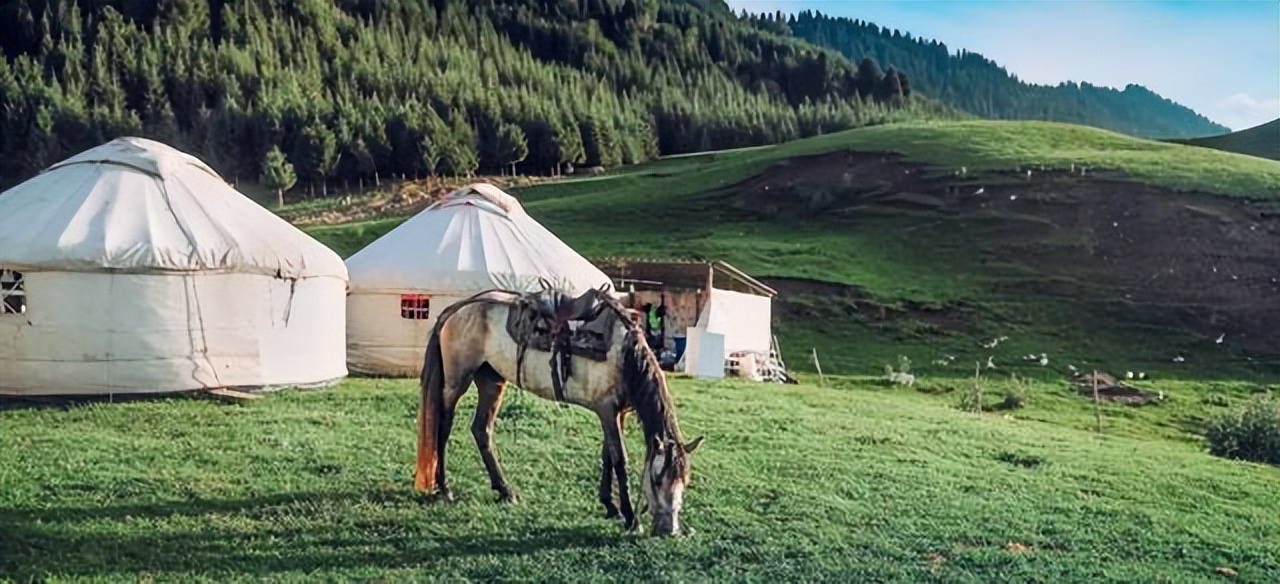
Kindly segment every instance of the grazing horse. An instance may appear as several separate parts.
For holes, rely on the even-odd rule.
[[[627,530],[635,530],[639,524],[630,500],[622,431],[626,414],[635,411],[644,432],[646,451],[642,468],[642,491],[652,516],[652,531],[658,535],[678,534],[684,490],[690,480],[690,456],[703,439],[683,442],[664,375],[639,326],[627,315],[628,310],[603,287],[573,299],[553,289],[544,280],[542,293],[525,294],[499,290],[483,292],[446,308],[438,318],[427,343],[421,379],[415,488],[427,494],[437,491],[440,498],[451,501],[445,473],[445,453],[458,401],[474,380],[480,395],[471,427],[493,489],[502,503],[515,500],[494,452],[493,427],[508,380],[545,399],[560,400],[589,409],[598,416],[603,433],[599,498],[609,519],[621,517]],[[508,319],[514,309],[530,311],[556,335],[568,335],[570,321],[596,321],[605,310],[617,316],[606,331],[608,349],[602,360],[554,353],[560,341],[553,341],[553,353],[525,345],[510,332]],[[612,481],[616,478],[620,508],[612,500]],[[552,361],[572,358],[570,370]]]

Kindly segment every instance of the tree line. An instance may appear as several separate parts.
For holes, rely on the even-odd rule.
[[[577,167],[631,164],[661,155],[766,144],[895,120],[961,115],[950,108],[916,95],[905,73],[870,59],[854,62],[794,38],[780,36],[692,2],[641,0],[293,0],[12,0],[0,8],[0,152],[0,182],[15,183],[68,156],[124,134],[154,138],[201,157],[224,176],[261,180],[275,189],[303,183],[322,193],[335,183],[374,183],[387,177],[497,173],[555,174]]]
[[[1046,120],[1089,125],[1146,138],[1182,138],[1221,134],[1230,130],[1185,107],[1136,84],[1131,84],[1120,90],[1085,83],[1065,82],[1054,85],[1034,85],[1023,82],[993,61],[979,54],[967,51],[951,52],[945,44],[862,20],[830,16],[808,10],[789,15],[740,13],[740,20],[775,34],[797,38],[838,51],[851,58],[871,57],[881,63],[889,63],[909,73],[915,90],[946,104],[985,118]]]

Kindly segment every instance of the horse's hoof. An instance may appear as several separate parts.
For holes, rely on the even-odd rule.
[[[518,497],[511,493],[499,493],[496,500],[497,503],[506,504],[510,504],[514,505],[519,503]]]
[[[417,492],[417,501],[422,504],[427,504],[446,503],[453,502],[453,496],[448,490],[438,490],[427,493]]]
[[[604,518],[607,520],[620,520],[622,519],[621,515],[618,510],[614,509],[606,510]]]

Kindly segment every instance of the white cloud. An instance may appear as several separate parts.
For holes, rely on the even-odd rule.
[[[1226,98],[1219,100],[1215,105],[1224,124],[1236,130],[1252,127],[1275,119],[1280,118],[1280,98],[1259,99],[1245,93],[1237,93]]]

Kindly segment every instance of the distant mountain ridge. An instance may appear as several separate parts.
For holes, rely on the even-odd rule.
[[[1227,134],[1208,136],[1191,139],[1171,140],[1172,142],[1215,149],[1274,160],[1280,160],[1280,118],[1249,128]]]
[[[819,12],[805,10],[792,15],[739,15],[760,27],[779,34],[789,35],[837,51],[854,62],[869,56],[884,67],[893,66],[910,78],[912,90],[951,106],[985,118],[1044,120],[1088,125],[1146,138],[1165,139],[1188,138],[1225,133],[1231,130],[1188,108],[1139,85],[1131,84],[1120,90],[1083,83],[1065,82],[1053,86],[1024,83],[994,61],[980,54],[963,50],[952,52],[945,43],[914,37],[909,33],[861,20],[828,16]]]

